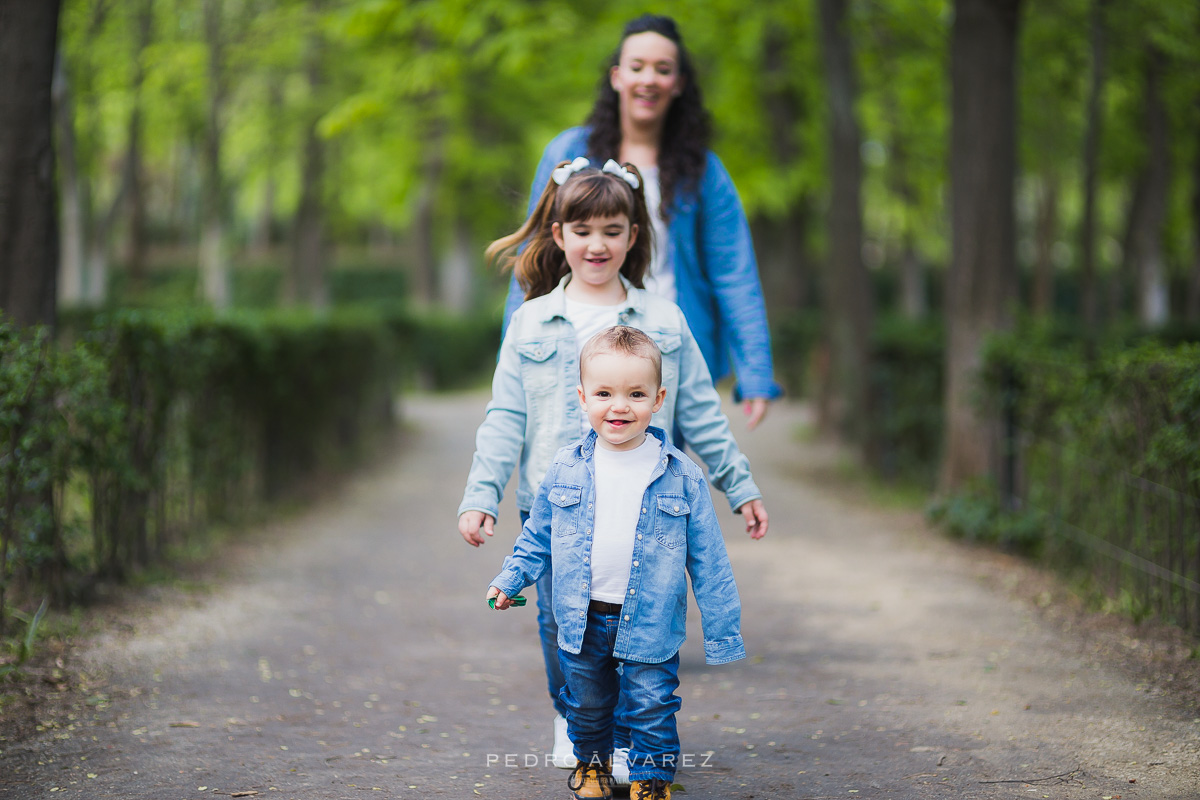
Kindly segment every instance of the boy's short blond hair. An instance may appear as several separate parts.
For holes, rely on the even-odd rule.
[[[618,325],[606,329],[596,334],[584,344],[580,356],[580,371],[582,380],[584,366],[591,357],[599,353],[612,353],[643,358],[651,361],[655,371],[656,385],[662,387],[662,360],[661,353],[657,345],[649,336],[639,329],[622,325]]]

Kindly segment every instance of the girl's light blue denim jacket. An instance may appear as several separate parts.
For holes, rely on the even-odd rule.
[[[740,599],[709,491],[701,469],[668,441],[662,429],[651,427],[647,432],[663,441],[662,456],[643,495],[632,555],[629,583],[613,650],[614,658],[641,663],[662,663],[676,654],[685,640],[688,581],[689,577],[702,619],[706,663],[718,665],[746,657],[740,629]],[[539,489],[528,520],[498,575],[491,583],[510,598],[537,581],[553,560],[553,596],[559,648],[575,654],[581,652],[590,597],[590,559],[595,511],[594,451],[597,437],[594,432],[558,452]]]
[[[733,371],[736,376],[735,397],[777,399],[783,392],[774,379],[769,328],[749,225],[734,184],[719,158],[709,151],[705,170],[695,191],[679,192],[671,205],[667,242],[656,242],[676,272],[677,301],[694,334],[712,376],[719,381]],[[534,177],[528,210],[531,214],[556,164],[582,156],[591,157],[586,148],[590,127],[575,127],[562,132],[546,146]],[[514,279],[510,283],[505,310],[505,326],[525,296]]]
[[[476,448],[459,514],[472,509],[496,517],[504,489],[519,461],[520,468],[516,501],[519,511],[530,510],[535,492],[557,451],[582,435],[583,415],[576,390],[579,374],[575,331],[565,314],[567,275],[551,293],[524,303],[512,317],[502,344],[485,419],[477,431]],[[679,308],[672,302],[634,287],[622,278],[628,298],[618,316],[618,323],[641,329],[655,341],[662,353],[664,402],[651,424],[680,435],[707,466],[714,485],[725,493],[732,509],[762,496],[751,475],[748,461],[735,442],[706,364]]]

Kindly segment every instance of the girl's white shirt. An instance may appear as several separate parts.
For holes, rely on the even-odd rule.
[[[674,271],[667,253],[670,244],[668,227],[661,214],[661,188],[659,178],[659,166],[652,166],[640,170],[644,183],[644,191],[648,213],[654,232],[654,243],[650,267],[643,283],[646,290],[674,302],[677,298],[677,290]]]
[[[579,357],[586,342],[596,334],[618,324],[619,314],[626,304],[598,306],[584,303],[571,299],[568,294],[565,298],[565,315],[575,331],[576,363],[580,362]],[[586,436],[591,429],[585,416],[582,420],[580,436]]]
[[[595,496],[594,531],[591,552],[591,599],[622,605],[628,588],[636,530],[642,509],[643,495],[661,455],[662,445],[656,436],[646,435],[644,442],[635,449],[624,451],[609,450],[597,444],[594,450]]]

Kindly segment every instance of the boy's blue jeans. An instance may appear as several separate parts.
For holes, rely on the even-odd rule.
[[[645,664],[617,659],[612,656],[621,614],[589,610],[581,652],[575,655],[559,649],[558,658],[567,683],[559,698],[567,710],[568,730],[574,746],[575,757],[583,763],[604,763],[611,755],[614,743],[615,714],[620,697],[624,703],[624,720],[628,723],[630,739],[629,766],[631,780],[640,781],[655,779],[673,780],[680,758],[680,747],[675,716],[682,704],[675,691],[678,687],[678,654],[660,664]]]
[[[567,714],[567,709],[560,697],[566,682],[559,660],[557,635],[558,629],[553,612],[553,568],[552,563],[545,573],[536,583],[537,595],[538,623],[547,680],[547,688],[556,712],[565,718]],[[623,721],[624,702],[619,702],[616,714],[617,720],[613,746],[623,748],[630,747],[630,742],[628,724]],[[529,518],[529,513],[521,510],[520,517],[522,527]]]

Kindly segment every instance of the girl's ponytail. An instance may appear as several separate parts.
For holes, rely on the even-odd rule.
[[[525,299],[529,300],[549,293],[568,270],[564,255],[554,241],[552,230],[554,209],[560,185],[552,179],[547,181],[546,186],[533,211],[523,225],[515,232],[492,242],[485,250],[485,258],[488,265],[499,263],[503,270],[512,269],[521,288],[525,290]],[[519,253],[511,252],[527,241],[527,246]],[[557,166],[562,167],[570,162],[562,162]]]

